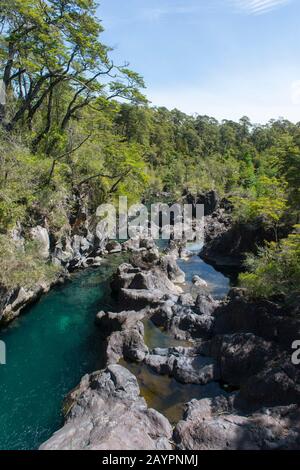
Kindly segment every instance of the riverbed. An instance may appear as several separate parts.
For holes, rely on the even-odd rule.
[[[114,309],[114,303],[110,295],[109,281],[112,274],[124,259],[123,255],[110,255],[102,266],[96,269],[89,269],[73,274],[70,281],[63,285],[55,288],[5,329],[0,332],[0,338],[6,343],[7,353],[7,365],[0,365],[0,449],[35,449],[52,435],[63,423],[63,417],[61,411],[63,399],[68,392],[77,385],[83,375],[102,368],[104,352],[99,333],[94,321],[96,313],[100,310]],[[211,396],[217,393],[216,384],[211,384],[203,388],[196,385],[182,385],[167,377],[158,376],[144,369],[140,370],[138,365],[132,365],[133,372],[138,375],[141,385],[141,390],[149,405],[163,412],[174,422],[181,417],[182,403],[193,397]],[[215,297],[221,298],[227,293],[230,286],[229,278],[218,272],[198,257],[199,246],[189,246],[195,254],[186,260],[179,260],[180,267],[185,271],[188,283],[196,273],[208,282],[209,289]],[[159,346],[164,347],[175,345],[166,334],[149,324],[146,329],[145,339],[149,347]],[[158,381],[162,393],[157,394]]]

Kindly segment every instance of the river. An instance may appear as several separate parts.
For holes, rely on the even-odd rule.
[[[110,296],[109,280],[118,265],[124,260],[123,255],[110,255],[105,264],[96,269],[90,269],[72,274],[70,281],[52,290],[5,329],[0,332],[0,339],[6,342],[7,354],[7,365],[0,365],[0,449],[35,449],[63,424],[61,409],[64,396],[79,383],[81,377],[85,374],[102,368],[103,351],[98,330],[94,322],[96,313],[103,309],[114,309],[114,304]],[[218,393],[214,383],[204,388],[194,385],[180,385],[173,379],[157,376],[136,365],[129,365],[139,378],[142,393],[150,405],[163,412],[174,422],[180,417],[182,403],[191,397],[210,396]],[[230,280],[200,259],[196,254],[200,247],[191,246],[187,248],[195,250],[195,255],[185,261],[179,259],[179,264],[186,274],[187,282],[196,273],[206,280],[213,295],[220,298],[226,294],[230,285]],[[174,345],[167,336],[148,322],[145,336],[148,347]],[[162,393],[155,393],[158,383]]]

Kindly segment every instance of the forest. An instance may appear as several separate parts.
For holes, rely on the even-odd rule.
[[[0,28],[0,63],[2,83],[0,110],[0,238],[1,247],[0,283],[6,286],[22,285],[53,276],[59,268],[40,258],[30,237],[22,249],[17,248],[12,235],[16,226],[22,226],[25,233],[34,225],[46,222],[54,238],[59,236],[74,211],[78,198],[87,200],[91,213],[100,203],[115,201],[119,195],[127,195],[130,201],[136,202],[158,193],[168,193],[175,202],[186,192],[194,194],[213,189],[233,203],[233,220],[246,222],[259,218],[274,230],[274,240],[259,248],[258,253],[249,255],[246,262],[247,271],[240,276],[240,282],[256,296],[299,293],[300,277],[300,232],[299,228],[300,190],[300,125],[281,119],[262,124],[252,123],[245,115],[237,123],[226,119],[220,122],[212,117],[200,114],[189,116],[176,109],[170,110],[148,102],[144,95],[145,84],[142,77],[126,64],[115,64],[111,59],[111,48],[101,42],[102,23],[95,15],[96,5],[93,0],[8,0],[1,5]],[[289,235],[280,239],[280,227],[288,227]]]

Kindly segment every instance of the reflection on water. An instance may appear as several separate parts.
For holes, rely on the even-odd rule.
[[[155,326],[150,319],[146,319],[143,321],[144,325],[144,329],[145,333],[144,336],[145,342],[150,350],[157,348],[166,348],[180,346],[191,346],[193,343],[190,341],[178,340],[172,337],[166,332],[165,333],[162,329]]]
[[[187,259],[178,259],[178,264],[181,269],[185,272],[186,276],[186,283],[191,283],[194,275],[198,275],[207,282],[209,291],[213,296],[214,298],[219,299],[223,298],[228,292],[230,288],[230,278],[217,271],[213,267],[209,265],[201,259],[198,255],[203,245],[200,243],[194,242],[196,243],[188,243],[186,247],[188,251],[192,252],[194,254]],[[187,285],[187,290],[191,289],[191,285]]]
[[[206,385],[182,384],[178,382],[173,378],[160,375],[151,370],[148,366],[126,362],[123,360],[119,362],[126,367],[137,377],[141,392],[141,394],[145,399],[149,407],[153,408],[161,413],[168,418],[171,424],[175,424],[183,417],[184,405],[194,398],[198,399],[222,395],[226,395],[225,391],[221,389],[218,383],[212,382]]]
[[[109,278],[120,263],[127,258],[123,256],[111,255],[107,263],[98,268],[74,273],[71,277],[72,282],[68,282],[52,290],[5,329],[0,331],[0,338],[5,341],[7,348],[7,364],[0,367],[0,449],[35,449],[63,424],[61,408],[65,395],[78,384],[83,375],[103,367],[104,352],[98,329],[95,325],[95,314],[102,309],[114,309],[115,305],[110,296]]]
[[[172,424],[176,424],[183,416],[185,402],[186,403],[193,399],[209,398],[221,395],[226,395],[226,391],[216,382],[212,382],[206,385],[184,384],[179,383],[175,379],[168,376],[163,376],[156,373],[148,366],[141,364],[137,364],[122,360],[120,363],[126,367],[137,377],[142,395],[145,399],[149,407],[152,407],[166,416]],[[226,295],[230,287],[230,280],[205,262],[198,256],[203,244],[195,243],[189,243],[186,248],[195,254],[186,259],[179,259],[178,264],[186,275],[186,285],[184,290],[191,291],[191,286],[192,278],[196,274],[207,281],[209,290],[215,298],[221,298]],[[179,346],[191,346],[192,342],[176,340],[167,333],[158,328],[148,319],[144,320],[145,336],[145,342],[150,350],[156,348],[165,348]],[[159,243],[160,248],[164,247],[162,242]]]
[[[127,259],[127,255],[110,255],[106,264],[95,270],[89,269],[72,275],[72,282],[59,286],[43,297],[23,315],[2,331],[0,337],[5,341],[7,348],[7,366],[0,366],[0,449],[35,449],[62,425],[61,406],[64,396],[79,383],[82,376],[103,366],[103,346],[98,329],[94,324],[95,315],[100,310],[114,310],[116,306],[110,296],[109,279],[119,264]],[[223,393],[216,382],[205,386],[195,385],[183,385],[171,378],[158,375],[146,367],[134,364],[127,364],[128,368],[137,375],[141,387],[141,391],[150,406],[165,414],[173,424],[182,416],[183,404],[193,398],[199,398],[217,395]],[[216,271],[195,255],[186,261],[179,260],[180,267],[186,272],[188,282],[196,273],[208,282],[213,293],[219,297],[225,294],[229,287],[229,279]],[[145,325],[145,338],[149,348],[185,345],[189,343],[175,341],[148,321]],[[198,247],[191,247],[198,251]]]

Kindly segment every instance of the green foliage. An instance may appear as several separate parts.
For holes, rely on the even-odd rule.
[[[221,196],[231,196],[235,206],[235,220],[250,221],[259,218],[272,228],[277,240],[279,224],[286,222],[288,212],[290,225],[299,222],[300,198],[300,127],[285,120],[274,120],[265,125],[253,125],[245,115],[237,123],[226,119],[221,122],[208,116],[189,116],[176,109],[170,111],[163,107],[150,107],[141,92],[144,86],[143,78],[126,66],[115,65],[110,58],[111,49],[101,42],[102,24],[95,14],[97,4],[92,0],[8,0],[1,3],[0,32],[0,65],[6,93],[6,104],[0,106],[0,232],[4,238],[17,223],[30,227],[45,219],[53,234],[61,233],[76,210],[76,201],[84,198],[92,212],[102,202],[115,201],[119,195],[128,196],[130,202],[138,202],[143,197],[161,191],[167,192],[170,200],[180,198],[184,189],[195,193],[215,188]],[[26,263],[43,276],[44,261],[35,257],[29,244],[24,252],[18,250],[19,274],[10,273],[8,266],[3,270],[13,282],[20,282],[17,277],[27,272]],[[3,256],[11,259],[11,246],[3,239],[6,249]],[[286,255],[294,250],[285,245],[292,242],[290,237],[282,249]],[[268,256],[280,248],[272,244],[268,249]],[[256,274],[255,270],[248,274],[248,285]],[[272,270],[282,269],[273,261]]]
[[[53,282],[57,277],[60,271],[58,267],[52,264],[48,263],[38,255],[38,247],[36,243],[32,242],[27,242],[24,246],[15,244],[8,236],[0,235],[1,254],[0,263],[0,284],[8,288],[20,287],[29,288],[33,288],[36,284],[46,282]]]
[[[260,218],[265,225],[274,228],[276,241],[278,238],[278,225],[285,215],[288,207],[286,193],[286,183],[282,180],[265,176],[260,176],[257,180],[256,184],[251,193],[249,192],[242,197],[240,196],[235,196],[231,198],[231,200],[234,206],[234,216],[235,220],[245,222],[252,221],[258,218]]]
[[[273,242],[261,249],[258,256],[249,255],[246,262],[247,272],[240,275],[240,282],[242,286],[247,288],[253,297],[269,297],[273,295],[283,294],[292,297],[300,294],[300,226],[295,226],[295,231],[288,236],[288,238],[281,240],[279,244]]]

